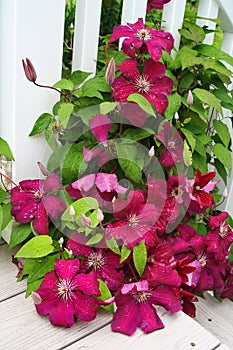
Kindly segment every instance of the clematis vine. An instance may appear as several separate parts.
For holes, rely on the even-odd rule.
[[[47,272],[39,289],[34,294],[34,299],[36,296],[36,301],[35,305],[38,313],[41,315],[45,315],[49,314],[50,323],[56,326],[71,327],[74,323],[74,317],[77,317],[79,320],[87,322],[93,320],[96,316],[98,305],[97,301],[94,297],[102,295],[101,294],[98,287],[98,281],[94,272],[90,272],[89,274],[79,273],[80,267],[80,262],[78,259],[68,260],[61,260],[57,259],[54,265],[54,271]]]
[[[19,183],[19,186],[14,187],[11,192],[11,200],[12,208],[11,212],[17,222],[24,224],[32,221],[32,225],[35,231],[39,234],[49,234],[49,221],[48,216],[57,221],[66,208],[65,202],[58,196],[49,192],[62,190],[62,187],[56,174],[52,173],[47,176],[45,180],[24,180]]]
[[[137,60],[127,59],[117,67],[121,72],[123,74],[115,79],[112,85],[112,98],[118,101],[123,102],[127,102],[127,98],[130,94],[137,93],[143,96],[155,107],[156,111],[162,114],[166,109],[168,105],[168,101],[166,96],[172,92],[173,80],[165,76],[166,68],[161,62],[155,62],[151,59],[149,59],[145,62],[142,74],[140,74],[138,67]]]
[[[127,23],[127,25],[121,25],[114,28],[113,32],[109,41],[109,44],[121,38],[125,38],[122,45],[122,50],[128,55],[133,58],[135,58],[135,50],[137,53],[144,52],[146,48],[154,61],[158,61],[162,55],[162,48],[170,54],[174,44],[174,40],[171,34],[162,30],[154,30],[149,27],[145,26],[142,18],[139,18],[137,22],[133,24]]]

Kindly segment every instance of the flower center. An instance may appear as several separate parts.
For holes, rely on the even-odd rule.
[[[220,237],[224,239],[228,234],[228,226],[226,222],[223,222],[220,227],[219,233]]]
[[[151,297],[151,293],[144,291],[140,291],[142,292],[137,292],[132,294],[133,299],[139,304],[144,303],[146,303],[149,298]]]
[[[41,200],[43,196],[41,192],[39,190],[35,192],[34,195],[36,199]]]
[[[137,226],[139,221],[136,215],[137,214],[133,214],[129,216],[128,219],[128,224],[130,227],[134,227]]]
[[[174,141],[170,141],[168,142],[168,146],[170,149],[174,149],[176,144],[176,142]]]
[[[135,84],[139,92],[143,92],[148,93],[150,90],[150,88],[152,84],[149,82],[147,77],[143,76],[144,77],[140,77],[136,79],[136,84]]]
[[[93,252],[88,258],[88,265],[90,269],[92,267],[95,271],[101,269],[101,267],[105,265],[105,261],[103,255],[100,253]]]
[[[66,301],[69,299],[71,299],[72,289],[73,291],[74,287],[72,287],[72,282],[71,280],[63,279],[59,278],[59,281],[57,283],[58,296]]]
[[[177,187],[178,188],[174,188],[171,193],[171,195],[176,201],[182,198],[184,192],[181,188]]]
[[[142,41],[148,41],[152,39],[152,35],[151,34],[147,29],[143,28],[143,29],[138,30],[136,34],[135,35],[136,38]]]
[[[198,185],[196,185],[195,188],[196,191],[199,191],[200,190],[200,186]]]

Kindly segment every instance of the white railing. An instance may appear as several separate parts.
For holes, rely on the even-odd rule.
[[[38,177],[37,160],[46,163],[50,151],[40,137],[29,138],[28,135],[37,117],[45,111],[51,112],[51,107],[56,101],[58,97],[55,92],[33,87],[25,78],[21,63],[22,58],[29,57],[36,68],[39,82],[51,85],[61,78],[63,44],[64,26],[65,0],[0,0],[0,136],[7,140],[11,147],[16,160],[13,169],[13,177],[15,181],[31,177]],[[85,71],[95,73],[101,10],[102,0],[76,0],[77,4],[75,27],[73,58],[73,70],[79,69]],[[223,43],[223,50],[233,55],[233,11],[232,0],[200,0],[198,16],[208,18],[219,18],[223,20],[221,26],[225,33]],[[179,48],[180,36],[178,30],[182,25],[185,8],[186,0],[172,0],[164,6],[163,17],[163,28],[172,33],[175,39],[175,48]],[[121,24],[128,22],[134,23],[139,17],[145,18],[147,0],[124,0]],[[203,19],[199,19],[197,24],[209,26],[213,30],[216,23]],[[226,209],[233,214],[233,209],[229,206],[233,196],[233,186],[229,188],[230,194]],[[208,34],[206,40],[210,44],[213,39],[213,34]]]

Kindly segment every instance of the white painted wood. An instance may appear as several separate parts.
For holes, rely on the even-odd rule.
[[[101,8],[102,0],[77,0],[76,3],[75,29],[74,40],[72,67],[73,71],[77,70],[81,70],[87,72],[92,72],[95,76],[96,68],[96,63],[98,46],[99,34],[100,22]]]
[[[220,23],[220,25],[224,31],[229,32],[233,32],[233,7],[232,0],[216,0],[219,5],[220,9],[219,13],[219,17],[222,21],[222,23]]]
[[[125,25],[125,24],[130,23],[134,23],[139,19],[137,18],[141,18],[145,19],[146,14],[147,0],[124,0],[123,3],[122,9],[121,24]]]
[[[208,293],[205,293],[205,299],[198,297],[199,301],[197,304],[197,312],[196,321],[215,336],[223,343],[232,349],[233,343],[233,334],[232,330],[233,320],[233,304],[230,300],[226,299],[221,302],[218,301]]]
[[[163,23],[162,24],[162,28],[166,31],[170,32],[173,36],[175,41],[174,46],[174,47],[177,51],[179,49],[180,39],[180,35],[177,29],[181,29],[182,27],[183,20],[185,9],[186,4],[186,0],[171,0],[169,3],[164,6],[162,18]],[[173,51],[172,54],[173,58],[175,55],[175,51]]]
[[[31,177],[38,177],[39,173],[37,165],[37,161],[45,162],[49,154],[48,150],[45,146],[45,142],[39,137],[29,138],[28,135],[32,128],[35,121],[40,114],[46,111],[50,112],[53,104],[57,101],[58,97],[55,92],[33,86],[33,84],[26,80],[22,67],[21,60],[27,57],[32,61],[37,71],[38,77],[38,82],[48,84],[53,84],[60,79],[62,63],[62,55],[65,0],[44,0],[36,1],[26,0],[2,0],[0,4],[0,74],[1,78],[0,87],[0,129],[1,137],[7,140],[11,147],[16,160],[13,169],[13,176],[15,181]]]
[[[12,252],[8,250],[8,246],[9,245],[5,244],[0,246],[0,262],[1,280],[0,297],[0,301],[11,297],[21,292],[24,292],[26,288],[26,281],[18,282],[17,284],[16,280],[16,276],[18,271],[15,265],[11,262],[11,258]]]
[[[197,15],[201,17],[209,18],[213,18],[214,19],[218,18],[219,7],[217,1],[215,0],[207,0],[209,1],[204,0],[200,0]],[[200,26],[206,26],[209,28],[207,29],[212,29],[214,30],[216,26],[215,22],[204,19],[197,19],[196,23]],[[214,37],[214,33],[211,33],[207,34],[205,39],[203,42],[207,44],[212,44]]]
[[[227,347],[227,346],[223,344],[219,346],[216,350],[231,350],[231,348]]]
[[[109,313],[103,312],[99,313],[97,317],[94,321],[86,323],[84,322],[77,322],[72,328],[68,329],[52,326],[49,321],[47,316],[39,316],[36,311],[31,298],[25,299],[23,294],[19,295],[0,303],[1,326],[0,349],[21,350],[57,350],[62,348],[66,345],[70,344],[104,326],[109,322]]]
[[[163,311],[158,314],[162,315],[162,319],[165,325],[164,329],[148,334],[143,334],[143,332],[138,329],[133,336],[129,337],[119,333],[115,333],[111,331],[110,325],[105,327],[74,344],[66,348],[68,350],[110,350],[139,350],[143,349],[148,350],[152,349],[161,350],[211,350],[216,348],[220,343],[218,339],[217,339],[188,316],[181,312],[173,315],[165,313]]]

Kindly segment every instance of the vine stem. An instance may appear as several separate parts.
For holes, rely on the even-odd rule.
[[[17,184],[11,179],[6,175],[1,172],[0,171],[0,175],[5,178],[8,180],[6,181],[8,181],[14,185],[14,186],[19,187],[21,187]]]

